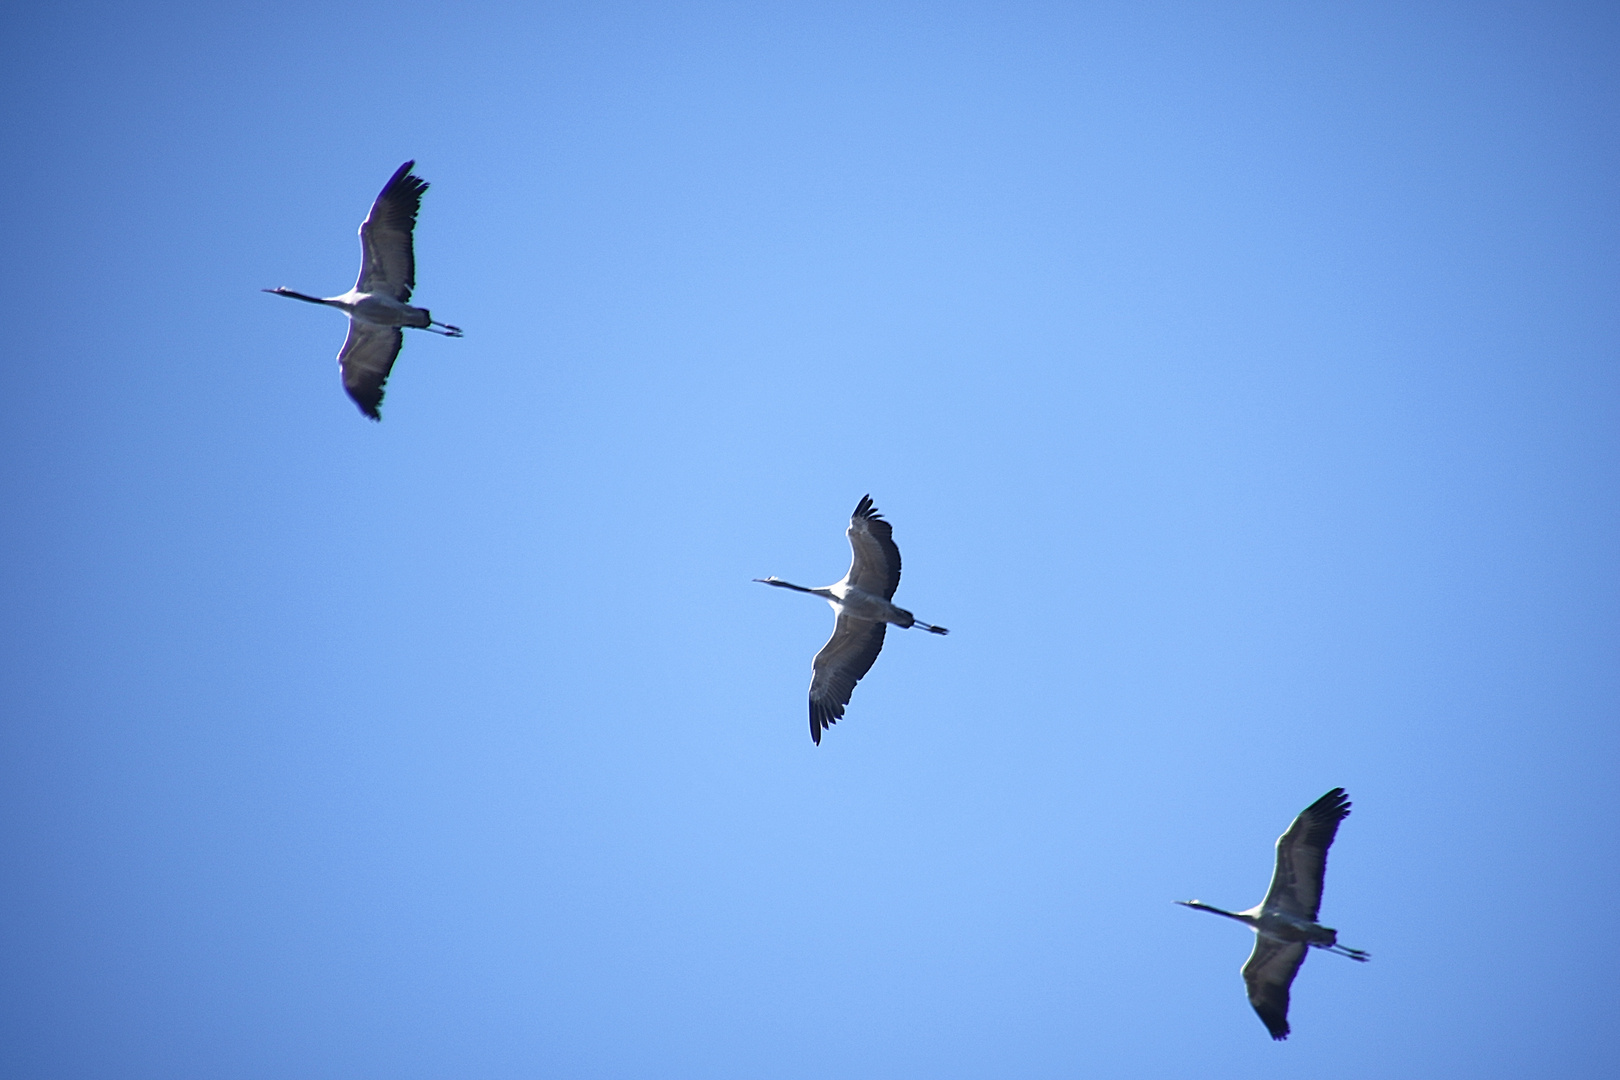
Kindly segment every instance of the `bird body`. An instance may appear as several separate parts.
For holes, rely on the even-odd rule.
[[[384,385],[403,342],[402,328],[422,329],[450,337],[462,337],[460,328],[434,321],[429,310],[408,304],[415,286],[413,232],[421,197],[430,185],[410,172],[415,161],[408,161],[401,166],[379,194],[361,227],[362,267],[355,286],[343,295],[321,298],[280,287],[263,291],[341,310],[350,318],[350,330],[338,358],[344,388],[365,416],[378,421]]]
[[[1250,1003],[1275,1040],[1286,1039],[1290,1031],[1287,1019],[1291,984],[1310,948],[1317,948],[1363,962],[1370,958],[1367,952],[1338,944],[1336,931],[1317,922],[1325,873],[1326,857],[1340,822],[1349,815],[1351,804],[1342,788],[1335,788],[1303,811],[1277,841],[1273,880],[1262,903],[1243,912],[1227,911],[1196,900],[1176,902],[1181,905],[1219,915],[1244,923],[1256,933],[1256,943],[1242,971]]]
[[[433,325],[430,312],[426,309],[412,306],[384,293],[365,292],[355,289],[334,297],[322,298],[307,296],[282,287],[265,291],[340,309],[353,320],[377,327],[405,327],[428,329]]]
[[[1228,912],[1196,900],[1176,902],[1181,905],[1222,915],[1245,923],[1261,937],[1284,943],[1300,943],[1326,948],[1337,944],[1337,931],[1283,910],[1267,910],[1263,904],[1241,912]]]
[[[916,625],[915,617],[886,598],[848,584],[847,579],[823,588],[805,588],[772,577],[756,581],[820,596],[828,602],[837,616],[844,616],[861,621],[894,624],[906,629]]]
[[[853,513],[847,533],[852,549],[852,563],[844,578],[830,586],[814,588],[796,585],[774,577],[755,580],[761,583],[819,596],[832,605],[836,618],[832,636],[815,657],[809,697],[810,726],[813,742],[819,745],[822,733],[842,717],[856,683],[869,671],[882,647],[887,625],[909,628],[914,626],[942,636],[949,631],[920,621],[910,612],[891,603],[900,579],[901,562],[890,524],[880,516],[869,495],[862,498]]]

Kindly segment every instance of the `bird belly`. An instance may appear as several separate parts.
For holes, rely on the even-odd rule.
[[[858,589],[847,588],[837,606],[841,613],[853,618],[871,622],[886,622],[908,627],[915,621],[911,615],[881,597],[870,594]]]
[[[388,297],[372,294],[360,294],[350,309],[351,317],[363,323],[380,326],[426,328],[431,322],[428,310],[405,305]]]
[[[1330,945],[1336,943],[1336,931],[1312,922],[1280,912],[1273,912],[1262,915],[1256,928],[1258,933],[1275,940],[1323,945]]]

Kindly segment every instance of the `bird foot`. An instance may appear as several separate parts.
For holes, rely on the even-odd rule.
[[[1328,951],[1349,958],[1358,962],[1366,962],[1370,960],[1370,954],[1366,951],[1335,944],[1328,947]]]

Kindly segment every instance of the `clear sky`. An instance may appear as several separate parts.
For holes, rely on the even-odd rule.
[[[0,1075],[21,1080],[1166,1078],[1619,1076],[1620,316],[1620,12],[1604,3],[399,4],[17,5],[0,31],[0,635]],[[363,420],[337,384],[341,316],[259,293],[272,285],[334,295],[354,281],[357,225],[388,174],[410,157],[430,182],[417,235],[420,302],[467,337],[409,336],[378,425]],[[1274,1045],[1243,998],[1247,932],[1170,901],[1248,907],[1265,891],[1274,839],[1296,812],[1337,784],[1356,802],[1333,851],[1322,917],[1373,962],[1312,956],[1295,985],[1292,1040]],[[845,571],[847,514],[867,491],[892,521],[907,567],[897,601],[953,634],[898,632],[819,749],[805,721],[809,663],[832,624],[826,605],[749,579],[830,583]]]

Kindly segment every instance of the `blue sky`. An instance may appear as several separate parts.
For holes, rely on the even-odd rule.
[[[8,14],[0,43],[5,360],[0,366],[0,851],[0,1073],[21,1078],[395,1078],[1607,1077],[1620,1070],[1616,847],[1620,392],[1616,374],[1620,18],[1604,4],[292,5],[52,5]],[[431,182],[417,235],[419,300],[466,339],[410,336],[378,426],[361,419],[336,382],[341,317],[258,293],[277,284],[330,296],[354,281],[357,224],[390,171],[410,157]],[[1246,933],[1169,901],[1248,907],[1265,890],[1274,838],[1301,807],[1340,784],[1357,804],[1334,849],[1322,917],[1373,963],[1313,956],[1295,984],[1292,1040],[1273,1045],[1242,996]],[[831,613],[750,578],[829,583],[847,566],[846,515],[867,491],[892,521],[908,567],[897,601],[953,634],[897,633],[821,748],[809,742],[803,694]]]

